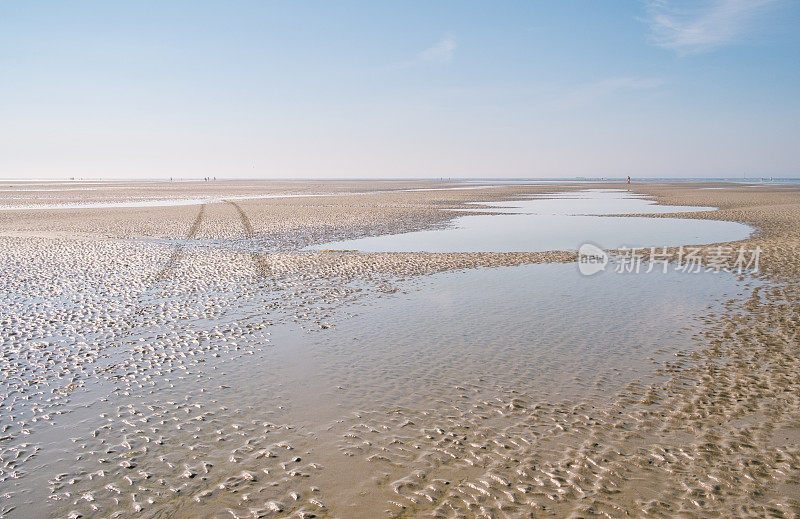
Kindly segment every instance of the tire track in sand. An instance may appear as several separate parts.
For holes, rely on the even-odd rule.
[[[173,270],[182,257],[186,244],[182,243],[177,245],[177,246],[170,256],[164,267],[159,271],[155,277],[156,282],[166,279],[166,275],[172,270]],[[186,240],[194,239],[197,235],[201,224],[205,214],[206,204],[202,204],[188,233],[183,239]]]
[[[255,236],[255,232],[250,219],[240,205],[235,202],[228,200],[224,201],[233,206],[237,212],[245,232],[246,237],[252,240]],[[271,271],[267,262],[263,255],[262,255],[257,252],[251,252],[251,257],[260,276],[265,277],[270,275]]]

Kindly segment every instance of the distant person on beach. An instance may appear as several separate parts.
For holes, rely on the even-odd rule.
[[[627,178],[627,184],[630,184],[631,182],[631,178],[629,175]]]

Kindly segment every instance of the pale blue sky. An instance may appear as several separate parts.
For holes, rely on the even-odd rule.
[[[0,1],[0,178],[311,177],[393,177],[755,176],[800,177],[800,2],[788,0],[499,1],[206,1]]]

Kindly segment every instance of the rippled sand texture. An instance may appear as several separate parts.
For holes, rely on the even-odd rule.
[[[304,192],[343,193],[322,198],[240,200],[181,207],[0,212],[0,321],[0,516],[6,517],[320,517],[433,516],[438,517],[603,516],[707,517],[800,515],[800,257],[800,191],[794,187],[725,186],[711,191],[685,184],[633,185],[633,190],[654,195],[662,203],[722,207],[721,211],[689,215],[749,222],[761,230],[746,246],[761,246],[764,276],[745,297],[722,301],[698,324],[688,326],[694,346],[663,344],[669,359],[654,353],[657,368],[608,393],[589,391],[566,398],[504,386],[491,379],[474,377],[420,399],[396,406],[350,393],[345,367],[332,374],[305,370],[304,356],[294,357],[291,341],[304,336],[323,349],[349,316],[425,281],[417,275],[479,267],[574,261],[573,253],[457,254],[411,254],[297,253],[298,248],[338,239],[443,226],[467,201],[508,200],[521,194],[560,191],[577,186],[506,186],[483,190],[398,191],[451,185],[421,183],[258,184],[258,194]],[[249,185],[205,183],[181,187],[208,196],[234,196],[257,189]],[[138,199],[177,196],[174,184],[135,187]],[[82,201],[82,191],[30,196]],[[32,203],[15,192],[15,203]]]

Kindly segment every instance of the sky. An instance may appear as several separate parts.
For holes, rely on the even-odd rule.
[[[760,177],[800,177],[800,0],[467,1],[297,1],[76,1],[0,0],[0,179],[121,178],[385,178]]]

